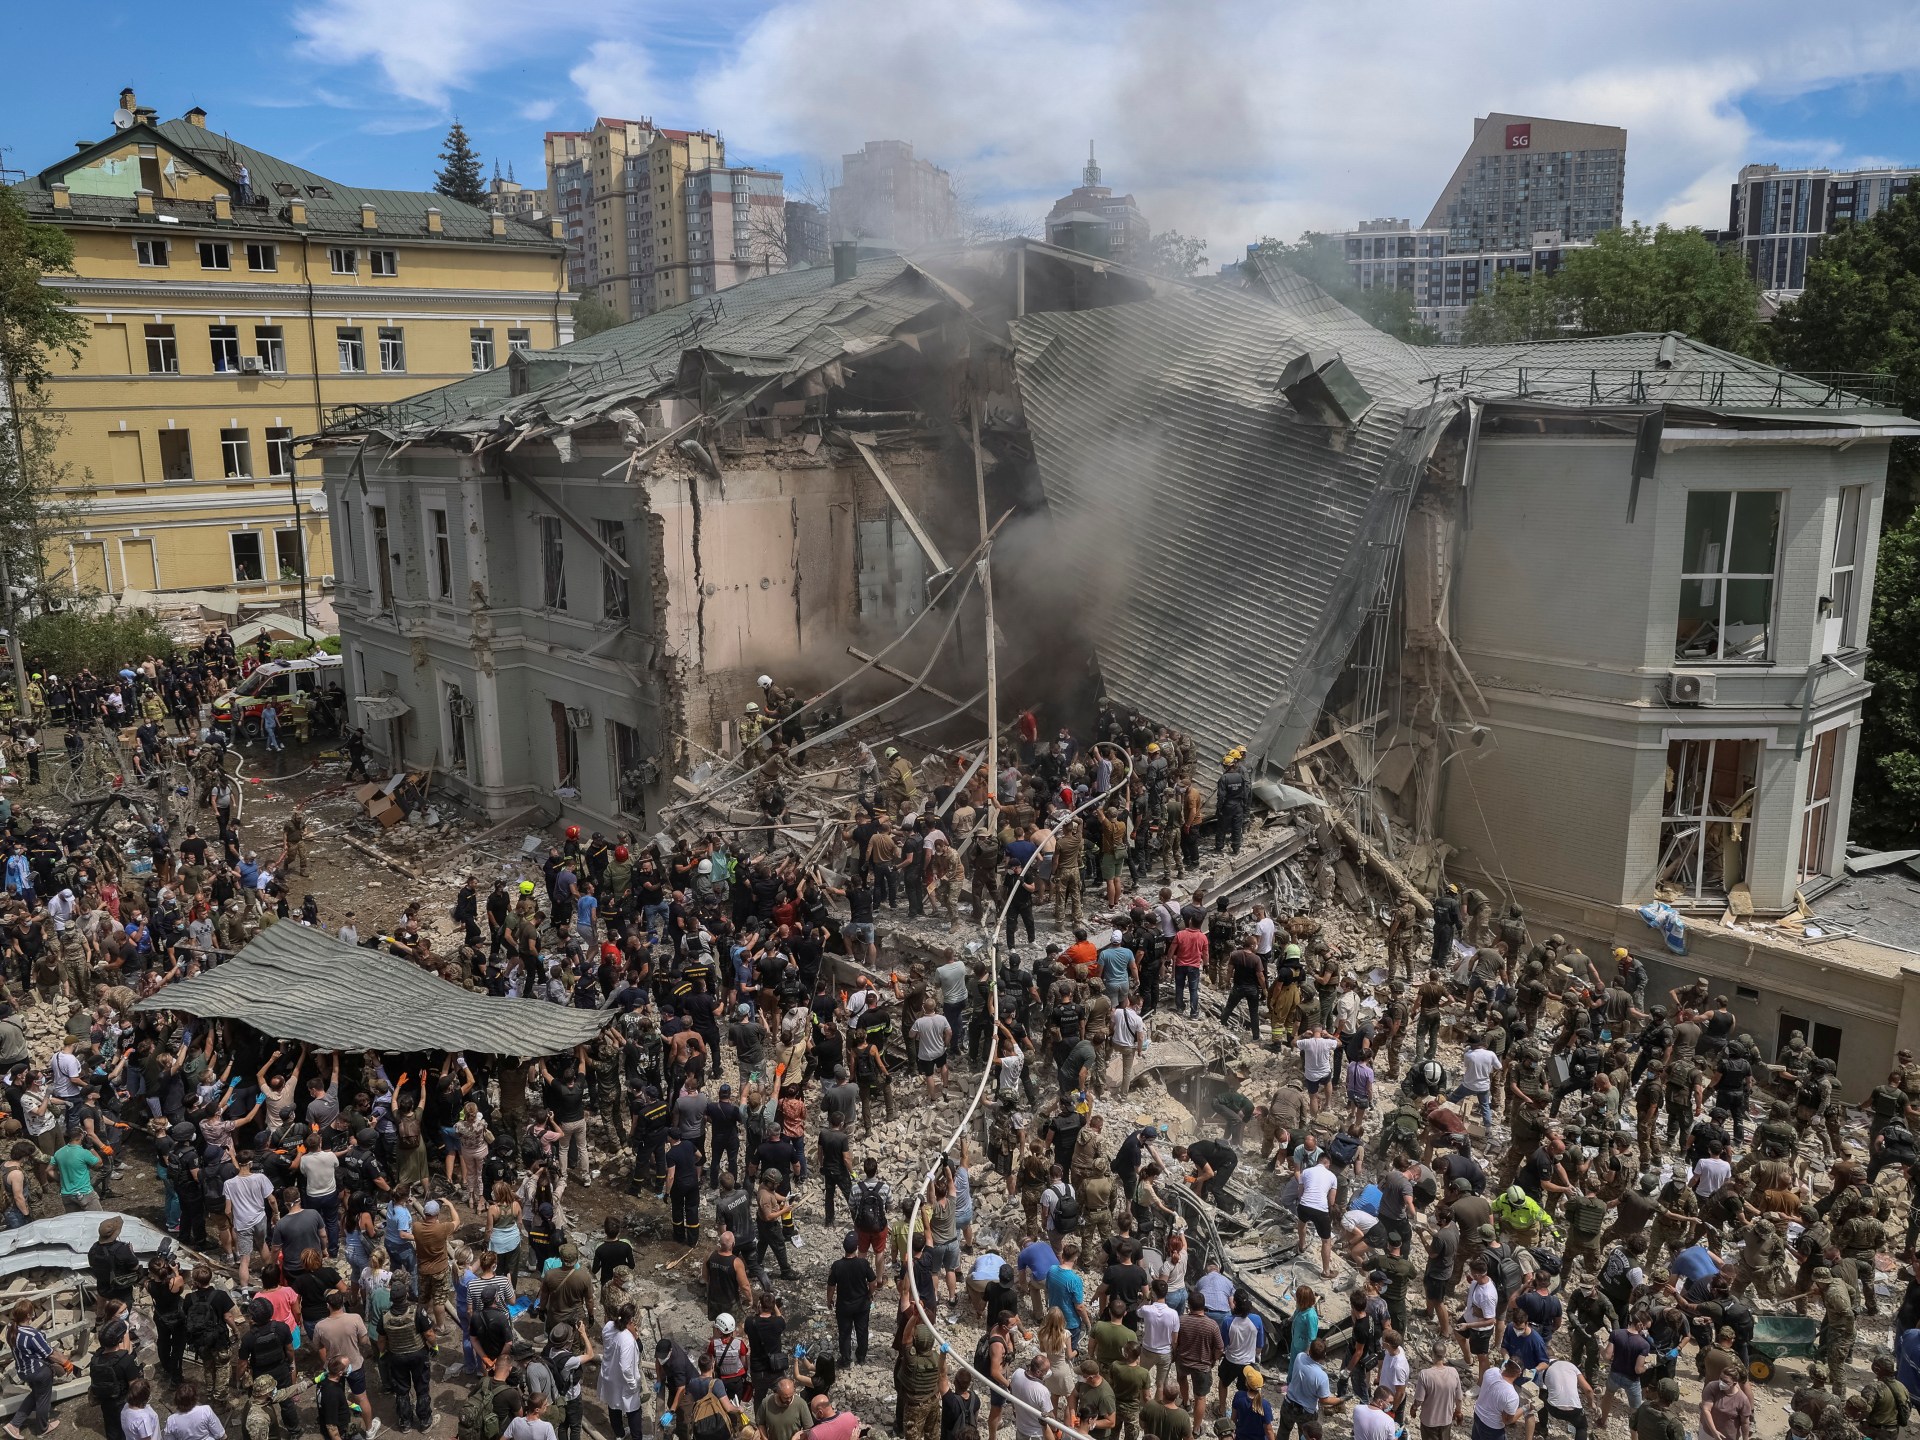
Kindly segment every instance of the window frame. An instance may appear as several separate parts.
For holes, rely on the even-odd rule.
[[[1858,593],[1861,565],[1861,535],[1867,507],[1867,485],[1842,486],[1838,492],[1834,543],[1831,550],[1823,594],[1823,643],[1825,626],[1838,625],[1838,639],[1831,645],[1823,644],[1823,653],[1836,653],[1857,648]]]
[[[258,273],[274,273],[278,271],[278,245],[274,242],[248,242],[246,246],[248,271]]]
[[[273,529],[275,562],[275,572],[274,579],[276,583],[298,583],[308,572],[308,550],[306,533],[303,526],[281,525]],[[287,537],[294,537],[298,552],[290,577],[281,552],[283,543]]]
[[[245,427],[224,427],[219,431],[222,457],[222,475],[224,479],[250,481],[255,478],[252,472],[250,431]]]
[[[470,367],[476,374],[496,369],[494,331],[491,327],[476,327],[469,330]]]
[[[1806,781],[1801,793],[1801,832],[1796,861],[1796,883],[1801,888],[1828,879],[1834,859],[1840,814],[1836,789],[1844,756],[1845,738],[1852,726],[1844,721],[1810,737],[1805,756]]]
[[[268,478],[278,479],[291,478],[296,475],[295,430],[290,426],[270,426],[265,428],[265,441],[269,468]]]
[[[229,549],[231,570],[234,584],[259,584],[265,582],[265,547],[261,540],[261,532],[257,530],[238,530],[229,532]],[[255,552],[255,558],[259,573],[253,576],[243,576],[238,542],[243,539],[251,539]]]
[[[136,264],[143,268],[170,268],[170,241],[167,237],[135,238]]]
[[[431,575],[434,586],[434,598],[440,600],[452,600],[453,583],[450,527],[448,511],[443,507],[429,507],[427,511],[429,540],[432,548],[433,568]]]
[[[369,542],[372,548],[372,563],[375,573],[373,580],[373,593],[380,612],[391,612],[394,602],[394,590],[391,571],[392,555],[387,506],[368,505]]]
[[[275,374],[287,374],[284,327],[277,325],[255,325],[254,330],[255,355],[260,361],[264,372]]]
[[[568,611],[563,523],[558,516],[541,514],[535,517],[539,550],[542,608],[562,612]]]
[[[335,275],[358,276],[358,251],[352,247],[332,246],[328,253],[330,273]]]
[[[377,327],[377,341],[381,374],[403,374],[407,372],[405,334],[404,327],[390,326]]]
[[[507,330],[509,354],[530,354],[533,350],[530,328],[514,327]]]
[[[394,278],[398,276],[397,250],[390,248],[368,249],[369,275],[375,278]]]
[[[195,242],[200,265],[203,270],[218,271],[232,271],[231,241],[202,239]],[[210,264],[210,259],[219,262]]]
[[[630,572],[622,573],[602,555],[602,619],[625,621],[631,619],[631,595]],[[626,522],[620,519],[599,517],[594,523],[596,533],[601,542],[623,559],[629,559]]]
[[[1669,741],[1667,769],[1673,776],[1672,792],[1663,792],[1656,884],[1673,890],[1690,889],[1691,894],[1677,899],[1682,909],[1724,905],[1730,887],[1725,880],[1726,845],[1730,838],[1741,846],[1743,865],[1737,884],[1750,882],[1758,799],[1763,779],[1767,741],[1747,735],[1674,735]],[[1720,758],[1719,746],[1752,747],[1748,795],[1736,795],[1725,813],[1714,813],[1714,786]],[[1719,837],[1721,872],[1719,889],[1712,888],[1707,881],[1708,826],[1724,827],[1727,832]],[[1675,848],[1690,832],[1695,849],[1690,862]],[[1698,808],[1680,810],[1690,787],[1697,784],[1699,800]],[[1673,878],[1685,864],[1693,876],[1685,885]],[[1731,809],[1751,797],[1746,815],[1737,817]]]
[[[159,430],[160,469],[162,482],[182,482],[196,479],[193,451],[190,431],[175,428]],[[170,444],[177,448],[185,462],[183,474],[170,474],[167,454]]]
[[[336,344],[339,362],[339,374],[367,374],[363,326],[336,326]],[[350,355],[354,358],[354,364],[347,363]]]
[[[1725,496],[1727,504],[1717,568],[1689,569],[1684,547],[1691,538],[1688,520],[1682,520],[1682,556],[1675,616],[1676,621],[1673,660],[1676,665],[1766,665],[1774,663],[1781,549],[1784,542],[1787,494],[1783,489],[1703,489],[1686,491],[1686,510],[1691,510],[1694,496]],[[1768,588],[1763,651],[1756,657],[1727,652],[1726,638],[1728,596],[1735,585],[1764,582]],[[1771,568],[1767,573],[1730,570],[1742,500],[1771,499],[1775,506]],[[1692,653],[1682,648],[1685,643],[1679,632],[1679,623],[1685,618],[1688,585],[1715,586],[1716,599],[1701,603],[1715,606],[1713,649],[1711,654]]]
[[[143,328],[147,357],[147,374],[180,374],[180,370],[176,327],[169,323],[147,323]],[[163,363],[157,367],[154,362],[158,357]]]
[[[229,374],[238,373],[240,369],[240,346],[239,327],[235,325],[210,325],[208,329],[211,363],[215,374]]]

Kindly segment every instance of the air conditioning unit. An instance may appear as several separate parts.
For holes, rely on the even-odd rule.
[[[1715,698],[1717,677],[1711,673],[1691,670],[1669,671],[1666,686],[1668,704],[1694,706],[1711,704]]]
[[[569,728],[577,730],[585,730],[591,727],[592,719],[591,712],[583,707],[574,707],[568,706],[566,710],[566,717]]]
[[[243,374],[260,374],[265,369],[262,360],[256,355],[241,355],[239,359],[239,372]]]

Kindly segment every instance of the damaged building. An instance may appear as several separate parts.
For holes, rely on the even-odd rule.
[[[1449,880],[1522,904],[1537,937],[1558,929],[1599,957],[1616,943],[1652,957],[1660,989],[1684,968],[1718,977],[1764,1047],[1802,1027],[1857,1080],[1920,1030],[1903,952],[1820,918],[1844,890],[1873,563],[1889,444],[1917,432],[1870,378],[1792,376],[1669,334],[1432,352],[1378,333],[1303,279],[1256,258],[1236,288],[1169,281],[1070,250],[1023,240],[905,257],[836,252],[836,266],[769,276],[392,406],[335,413],[322,437],[348,681],[373,748],[503,820],[534,808],[593,827],[652,833],[683,772],[737,748],[737,724],[761,674],[812,695],[891,643],[930,605],[953,608],[860,681],[877,698],[927,673],[919,712],[977,736],[983,622],[969,572],[990,527],[1002,697],[1084,733],[1099,695],[1194,737],[1209,793],[1222,752],[1243,745],[1253,769],[1319,789],[1356,856],[1424,893]],[[1667,967],[1638,907],[1660,899],[1687,918],[1686,955]]]

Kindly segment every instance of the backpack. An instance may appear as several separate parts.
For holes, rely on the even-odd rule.
[[[972,1369],[983,1377],[991,1375],[992,1357],[992,1347],[997,1343],[1005,1346],[1004,1339],[989,1330],[976,1345],[972,1361]]]
[[[218,1310],[214,1290],[209,1288],[189,1291],[183,1303],[184,1328],[188,1344],[194,1351],[203,1353],[223,1348],[229,1341],[229,1330],[225,1320]]]
[[[1359,1152],[1361,1143],[1357,1138],[1343,1131],[1335,1134],[1328,1143],[1329,1158],[1335,1166],[1343,1167],[1351,1164]]]
[[[503,1428],[494,1400],[501,1387],[488,1376],[483,1376],[462,1407],[457,1424],[456,1440],[499,1440]]]
[[[732,1417],[728,1414],[717,1387],[696,1403],[693,1414],[692,1429],[693,1440],[729,1440],[733,1433]]]
[[[1494,1275],[1499,1293],[1504,1299],[1516,1295],[1524,1288],[1525,1274],[1517,1258],[1510,1251],[1495,1257]]]
[[[1627,1279],[1633,1261],[1624,1248],[1617,1245],[1603,1263],[1598,1278],[1599,1289],[1620,1313],[1625,1313],[1632,1291]]]
[[[883,1231],[887,1228],[887,1216],[886,1205],[878,1183],[862,1181],[854,1198],[853,1217],[856,1229],[871,1234]]]
[[[1081,1204],[1079,1198],[1069,1183],[1063,1182],[1063,1190],[1056,1202],[1053,1212],[1053,1226],[1056,1231],[1062,1233],[1074,1233],[1079,1229],[1081,1218]]]
[[[419,1114],[416,1110],[397,1115],[395,1122],[395,1129],[400,1149],[411,1150],[418,1148],[422,1138],[422,1130]]]

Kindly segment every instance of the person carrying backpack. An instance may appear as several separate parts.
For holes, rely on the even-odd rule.
[[[864,1163],[865,1175],[852,1186],[851,1203],[852,1216],[858,1241],[855,1254],[864,1254],[870,1251],[877,1256],[883,1252],[886,1242],[891,1204],[890,1188],[878,1176],[877,1161],[870,1157]]]
[[[403,1431],[416,1426],[424,1432],[433,1424],[430,1348],[437,1338],[429,1315],[415,1304],[412,1283],[402,1274],[396,1274],[392,1281],[390,1307],[380,1320],[379,1340],[391,1377],[398,1428]],[[463,1411],[460,1429],[461,1440],[499,1440],[497,1416],[492,1433],[469,1437],[467,1416]],[[475,1393],[488,1386],[485,1374]]]
[[[222,1372],[231,1364],[231,1353],[237,1319],[233,1300],[228,1292],[213,1287],[211,1267],[203,1263],[196,1266],[192,1273],[192,1287],[181,1302],[187,1348],[203,1369],[205,1376],[204,1392],[212,1399],[223,1394]]]

